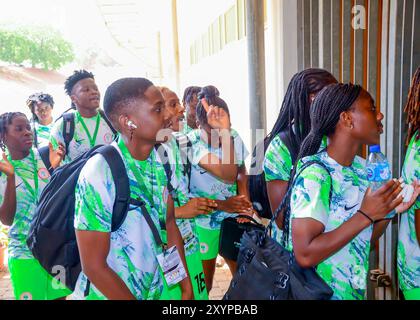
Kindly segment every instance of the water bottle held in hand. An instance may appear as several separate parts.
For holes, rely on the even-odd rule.
[[[367,172],[367,178],[372,191],[375,191],[391,179],[391,173],[388,161],[384,154],[381,151],[379,145],[374,145],[369,147],[370,153],[366,164]],[[392,218],[396,213],[394,209],[393,211],[386,216],[386,218]]]
[[[374,145],[369,147],[370,154],[369,155],[366,166],[367,170],[367,176],[372,192],[380,188],[380,187],[391,179],[391,173],[390,169],[389,164],[386,157],[381,153],[379,145]]]

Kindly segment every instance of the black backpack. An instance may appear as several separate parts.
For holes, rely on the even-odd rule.
[[[66,150],[67,155],[69,145],[74,136],[75,124],[74,112],[64,112],[61,117],[56,120],[63,118],[63,129],[62,134],[64,138]],[[39,152],[40,156],[51,175],[53,172],[49,158],[49,146],[38,147],[38,144],[36,130],[34,130],[34,143]],[[107,124],[113,133],[115,139],[117,132],[113,127],[109,120],[104,113],[103,110],[99,109],[99,114],[104,120]],[[73,108],[66,110],[68,111],[73,109]]]
[[[249,181],[248,189],[254,209],[258,212],[259,216],[268,219],[272,219],[272,212],[270,206],[267,190],[264,170],[263,169],[264,156],[270,142],[269,135],[264,140],[258,143],[253,150],[250,173],[248,181]],[[298,151],[291,139],[289,134],[286,130],[279,133],[281,141],[286,145],[291,155],[293,165],[294,164],[298,155]],[[263,143],[264,151],[257,154],[257,150],[261,150]],[[252,174],[252,172],[259,173],[257,174]]]
[[[76,240],[74,227],[75,189],[80,172],[87,161],[96,154],[101,154],[110,166],[116,189],[116,200],[114,204],[112,219],[112,231],[117,230],[123,222],[127,213],[129,205],[132,200],[129,196],[129,183],[124,164],[117,150],[111,146],[96,146],[70,163],[56,169],[49,182],[42,193],[36,211],[36,217],[32,223],[27,240],[28,246],[34,256],[40,263],[46,271],[54,276],[56,266],[65,267],[65,284],[69,289],[74,290],[77,279],[81,271],[80,259]]]
[[[74,224],[75,196],[75,189],[80,172],[87,161],[96,154],[101,154],[105,159],[110,167],[115,184],[116,192],[116,197],[113,209],[111,232],[118,230],[124,221],[130,205],[142,208],[143,202],[139,199],[130,198],[129,181],[123,160],[117,150],[111,145],[96,146],[80,156],[70,163],[56,169],[49,182],[42,193],[36,211],[36,217],[32,223],[27,240],[28,246],[34,256],[40,263],[45,270],[53,276],[57,275],[56,266],[64,267],[65,273],[65,284],[70,290],[74,290],[81,268],[80,258],[75,235]],[[170,193],[173,189],[170,181],[171,170],[169,165],[164,165],[165,171],[168,178],[168,187]],[[163,224],[162,228],[167,228]]]

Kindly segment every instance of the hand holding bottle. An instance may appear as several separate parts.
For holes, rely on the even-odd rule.
[[[366,192],[361,205],[360,211],[368,217],[373,222],[383,219],[399,205],[402,203],[403,199],[399,194],[402,191],[401,184],[398,180],[394,179],[384,184],[384,185],[375,191],[374,191],[369,187]]]

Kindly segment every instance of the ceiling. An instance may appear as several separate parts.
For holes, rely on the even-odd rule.
[[[158,39],[158,31],[153,29],[153,24],[151,20],[153,16],[153,5],[150,4],[155,1],[145,0],[96,0],[96,4],[102,16],[106,26],[111,35],[118,45],[127,50],[137,58],[142,61],[148,70],[149,76],[158,78],[161,72],[159,58],[160,57]]]

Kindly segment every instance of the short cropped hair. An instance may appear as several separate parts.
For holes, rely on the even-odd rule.
[[[74,87],[77,83],[78,82],[85,79],[90,78],[94,80],[94,74],[85,70],[76,70],[71,76],[66,79],[64,89],[65,87],[65,92],[70,96],[72,91]]]
[[[149,87],[153,86],[153,84],[150,80],[143,78],[122,78],[112,83],[106,90],[103,103],[104,111],[106,115],[111,121],[115,128],[119,128],[118,123],[118,118],[123,112],[125,110],[131,106],[131,102],[135,99],[145,99],[145,93]]]

